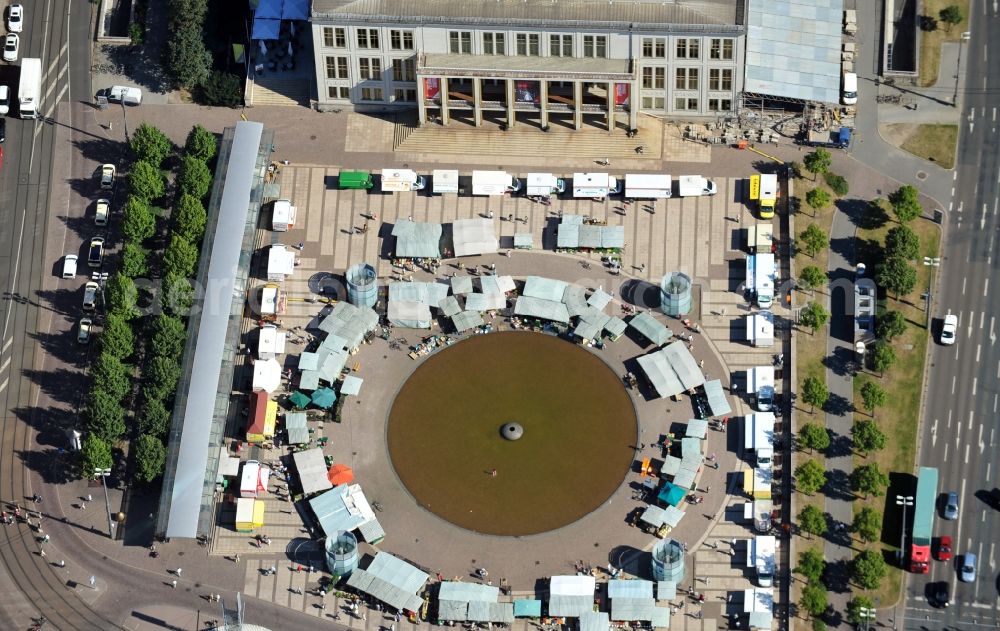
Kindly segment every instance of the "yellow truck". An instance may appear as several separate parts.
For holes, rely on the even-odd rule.
[[[778,194],[778,182],[776,174],[763,174],[750,177],[750,201],[757,206],[759,217],[763,219],[769,219],[774,217]]]

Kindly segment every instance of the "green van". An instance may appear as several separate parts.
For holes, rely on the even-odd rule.
[[[372,189],[374,184],[371,173],[362,171],[343,171],[339,174],[338,181],[340,189]]]

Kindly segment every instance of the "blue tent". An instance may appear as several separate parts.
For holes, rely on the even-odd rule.
[[[252,35],[251,38],[255,40],[275,40],[279,39],[280,25],[280,19],[258,18],[254,19]]]
[[[318,407],[326,409],[331,407],[337,398],[335,393],[331,388],[324,387],[314,392],[311,399],[312,403]]]
[[[280,19],[282,16],[282,8],[283,0],[259,0],[255,12],[255,18],[269,18]]]
[[[533,599],[516,599],[513,603],[515,617],[541,617],[541,600]]]
[[[665,482],[659,493],[657,498],[659,502],[665,503],[671,506],[678,506],[685,496],[686,492],[684,489],[669,482]]]
[[[286,20],[309,20],[310,0],[284,0],[281,12],[281,17]]]

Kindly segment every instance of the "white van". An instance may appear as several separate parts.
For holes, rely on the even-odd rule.
[[[10,88],[6,85],[0,85],[0,115],[6,115],[9,113],[10,99]]]
[[[142,90],[136,87],[116,85],[102,90],[98,92],[98,96],[103,96],[112,102],[119,102],[128,105],[141,105],[142,97]]]
[[[843,74],[843,81],[842,102],[846,105],[853,105],[857,103],[858,95],[858,81],[857,74],[852,72],[848,72]]]

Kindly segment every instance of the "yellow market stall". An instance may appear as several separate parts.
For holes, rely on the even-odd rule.
[[[237,498],[236,511],[235,527],[238,532],[251,532],[256,529],[262,527],[264,523],[264,513],[265,505],[263,501],[250,498]]]
[[[277,402],[269,400],[266,391],[258,390],[252,393],[249,415],[251,420],[251,424],[247,431],[247,442],[254,444],[259,444],[274,438],[278,407]]]
[[[755,468],[743,470],[743,487],[744,491],[750,498],[759,500],[764,499],[771,499],[771,478],[772,474],[770,469]]]

